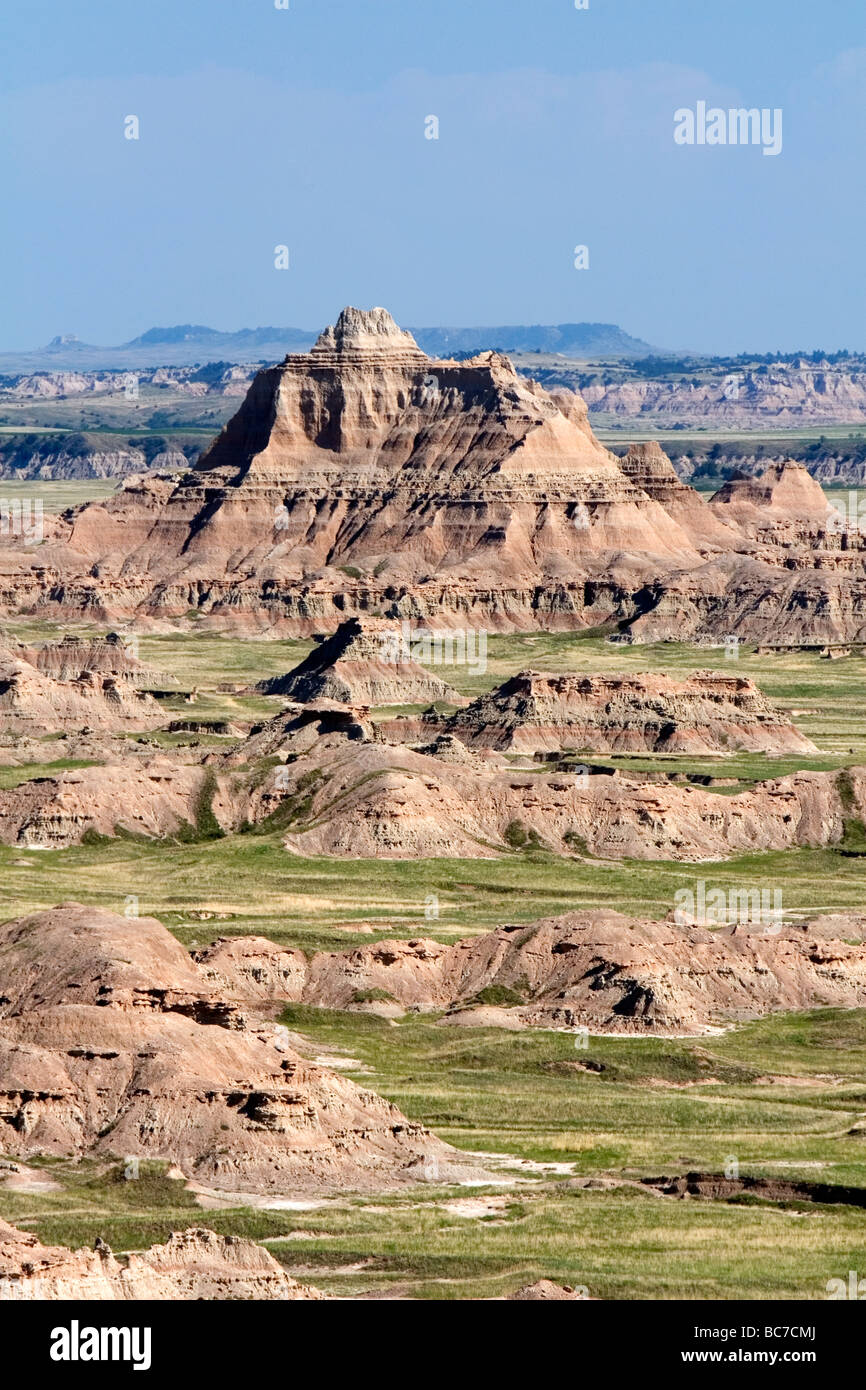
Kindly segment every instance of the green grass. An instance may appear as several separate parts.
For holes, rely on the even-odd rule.
[[[98,1234],[119,1250],[141,1248],[193,1223],[264,1241],[293,1274],[337,1294],[383,1293],[438,1299],[494,1297],[541,1276],[583,1285],[600,1298],[821,1298],[827,1281],[862,1265],[866,1213],[848,1206],[670,1201],[634,1187],[599,1190],[571,1186],[571,1177],[633,1179],[698,1169],[719,1173],[735,1155],[742,1174],[866,1186],[866,1011],[821,1010],[769,1018],[703,1039],[591,1038],[583,1050],[569,1034],[453,1027],[428,1014],[389,1021],[356,1009],[341,1012],[294,1005],[283,1020],[306,1037],[313,1054],[332,1047],[361,1063],[354,1076],[462,1150],[572,1165],[569,1174],[526,1175],[516,1187],[490,1189],[507,1201],[483,1220],[456,1216],[445,1204],[478,1191],[427,1185],[394,1195],[343,1193],[314,1210],[288,1213],[239,1207],[205,1213],[161,1165],[144,1165],[138,1181],[124,1182],[116,1164],[56,1161],[43,1164],[62,1186],[57,1193],[0,1193],[0,1214],[52,1242],[89,1245]],[[783,887],[786,915],[862,908],[866,831],[856,817],[848,765],[866,755],[861,656],[831,663],[808,651],[764,657],[745,647],[735,665],[718,652],[673,644],[636,648],[613,647],[596,633],[490,636],[488,671],[473,678],[462,667],[436,670],[464,693],[476,694],[525,666],[553,670],[686,672],[707,666],[751,676],[821,748],[812,758],[634,756],[590,759],[640,771],[737,778],[738,787],[804,767],[841,769],[837,784],[849,821],[840,847],[745,854],[722,864],[577,860],[548,854],[515,822],[510,852],[497,860],[303,860],[284,851],[280,833],[309,814],[312,785],[302,786],[258,833],[213,838],[212,787],[205,783],[187,843],[103,839],[55,852],[0,846],[0,919],[72,899],[121,911],[129,894],[187,944],[202,946],[217,936],[255,933],[308,952],[357,945],[356,927],[370,928],[362,941],[426,935],[444,941],[577,908],[614,908],[632,917],[665,918],[681,887]],[[280,701],[217,690],[219,683],[247,685],[297,664],[311,643],[235,640],[204,632],[141,637],[141,658],[200,691],[192,712],[179,697],[158,709],[162,725],[180,710],[196,718],[258,719],[279,708]],[[81,764],[63,760],[0,770],[0,787]],[[510,1006],[521,998],[516,988],[484,991],[474,1003]],[[11,625],[17,635],[47,639],[57,629],[31,622]],[[254,785],[275,762],[263,759],[236,772]],[[382,991],[361,991],[355,1003],[385,1002]],[[430,894],[438,900],[438,919],[424,916]],[[156,742],[190,741],[162,732]]]
[[[584,1052],[570,1035],[445,1028],[429,1016],[412,1015],[396,1024],[369,1015],[290,1005],[282,1021],[308,1035],[312,1046],[346,1049],[364,1065],[357,1078],[463,1149],[573,1165],[571,1172],[524,1177],[511,1187],[458,1189],[433,1183],[371,1198],[346,1192],[312,1210],[287,1213],[238,1207],[202,1213],[182,1184],[166,1178],[164,1164],[142,1164],[140,1180],[123,1181],[121,1165],[51,1160],[41,1165],[62,1187],[48,1194],[1,1194],[2,1215],[52,1243],[89,1246],[98,1234],[119,1251],[139,1249],[193,1223],[263,1241],[294,1275],[343,1296],[382,1292],[439,1300],[498,1296],[540,1276],[586,1286],[592,1296],[609,1299],[674,1298],[819,1299],[827,1282],[861,1263],[866,1214],[842,1204],[709,1202],[666,1199],[633,1186],[598,1191],[572,1185],[572,1176],[634,1180],[697,1169],[720,1173],[735,1155],[742,1175],[863,1186],[865,1138],[851,1136],[866,1112],[866,1011],[821,1010],[758,1021],[711,1040],[592,1039]],[[446,1206],[457,1198],[485,1196],[506,1198],[485,1220],[459,1217]],[[575,1059],[602,1067],[592,1073],[574,1065]]]
[[[25,481],[0,478],[0,497],[12,500],[17,498],[41,501],[44,514],[56,514],[85,502],[105,498],[117,490],[119,483],[117,478],[52,480],[36,479]]]
[[[60,759],[49,762],[22,764],[18,766],[0,766],[0,790],[8,790],[28,781],[56,776],[59,772],[97,765],[95,760],[79,759]]]
[[[218,934],[256,933],[309,950],[334,949],[357,941],[351,928],[363,923],[374,928],[370,940],[422,935],[448,941],[511,921],[527,921],[580,908],[612,908],[634,917],[665,918],[672,909],[678,888],[693,888],[697,877],[723,889],[783,886],[785,914],[800,915],[837,910],[863,910],[863,861],[834,849],[803,849],[742,855],[723,863],[696,865],[663,861],[576,861],[537,851],[516,851],[497,860],[344,860],[296,857],[284,851],[279,834],[237,835],[186,844],[118,840],[34,853],[17,846],[0,846],[0,921],[71,899],[121,911],[127,894],[139,896],[141,913],[160,917],[185,943]],[[439,901],[439,920],[425,919],[425,899],[434,893]],[[215,914],[210,936],[194,915],[203,909]]]

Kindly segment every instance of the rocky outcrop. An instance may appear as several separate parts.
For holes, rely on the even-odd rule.
[[[165,1159],[188,1177],[218,1189],[241,1192],[315,1191],[389,1186],[412,1180],[427,1154],[436,1155],[447,1171],[450,1150],[387,1102],[294,1052],[286,1031],[267,1023],[248,1023],[241,1008],[225,999],[160,922],[69,905],[0,926],[0,1152],[19,1159],[42,1154]]]
[[[866,555],[857,535],[809,515],[776,517],[768,527],[748,509],[717,498],[713,508],[680,482],[657,446],[636,446],[622,463],[592,435],[585,402],[571,392],[548,393],[495,351],[460,362],[428,358],[384,310],[346,309],[310,350],[257,373],[239,410],[193,468],[178,477],[131,477],[119,493],[45,522],[45,542],[36,548],[10,536],[0,548],[0,611],[156,624],[185,621],[191,610],[215,628],[303,634],[332,630],[348,617],[364,614],[444,628],[571,629],[618,623],[639,639],[718,637],[735,633],[745,640],[856,641],[866,637]]]
[[[172,683],[169,676],[145,665],[136,654],[135,639],[111,631],[103,638],[87,639],[68,634],[59,640],[27,649],[26,659],[40,671],[53,679],[66,682],[87,679],[90,675],[108,676],[133,688],[163,687]]]
[[[192,832],[207,796],[208,776],[200,767],[183,765],[159,756],[136,766],[126,762],[72,769],[26,782],[0,794],[0,841],[35,848],[61,848],[80,842],[88,832],[109,836],[125,832],[159,839],[181,831]]]
[[[674,753],[713,753],[738,751],[815,753],[816,747],[770,705],[751,679],[702,670],[684,681],[650,673],[628,676],[551,674],[523,671],[448,719],[447,730],[471,746],[526,752],[572,749],[600,753],[646,751]]]
[[[570,1285],[562,1285],[547,1279],[541,1279],[532,1284],[524,1286],[506,1297],[510,1301],[583,1301],[587,1296],[584,1292]]]
[[[767,781],[731,797],[692,785],[657,785],[591,770],[577,774],[518,772],[491,755],[484,766],[460,764],[406,748],[326,739],[283,771],[281,792],[274,782],[268,785],[269,807],[277,795],[286,800],[285,846],[298,854],[364,858],[493,857],[532,845],[558,853],[588,853],[605,858],[697,860],[726,858],[738,852],[836,844],[842,839],[848,818],[866,813],[866,769],[849,768],[850,788],[843,796],[836,773],[803,772]]]
[[[134,478],[118,493],[56,522],[37,556],[21,547],[15,558],[17,598],[0,583],[0,602],[61,612],[87,611],[156,618],[179,617],[195,606],[215,620],[251,625],[267,620],[308,633],[335,624],[339,616],[378,609],[388,617],[416,616],[399,610],[403,587],[428,591],[438,625],[456,626],[461,614],[436,595],[444,584],[475,600],[491,625],[519,625],[524,592],[570,583],[581,596],[574,626],[590,620],[584,581],[620,582],[632,593],[638,578],[700,561],[694,536],[624,474],[617,460],[594,439],[580,398],[557,401],[517,374],[506,358],[489,351],[462,363],[427,358],[383,310],[349,310],[305,353],[259,373],[238,413],[193,468],[175,483]],[[494,617],[490,594],[502,588],[502,618]]]
[[[278,946],[265,938],[254,936],[220,938],[216,944],[195,953],[194,959],[205,979],[226,998],[234,1000],[289,1001],[302,999],[307,976],[307,959],[302,951]]]
[[[586,853],[613,858],[694,860],[726,857],[744,851],[838,844],[849,819],[866,814],[866,771],[856,767],[842,773],[804,772],[762,782],[734,796],[679,782],[650,781],[597,766],[552,772],[520,771],[498,752],[466,745],[466,756],[455,756],[454,736],[431,738],[424,719],[415,721],[421,749],[387,741],[401,721],[391,721],[384,731],[370,722],[367,710],[325,701],[308,706],[292,706],[227,751],[206,753],[204,763],[184,764],[163,757],[131,760],[61,772],[0,791],[0,842],[51,849],[79,842],[88,831],[189,839],[256,827],[280,834],[291,853],[367,858],[493,857],[533,845],[560,854]]]
[[[440,700],[462,705],[463,698],[445,682],[426,670],[413,657],[410,642],[400,625],[382,620],[352,618],[343,623],[332,637],[323,640],[300,664],[287,674],[262,681],[256,688],[263,693],[284,695],[301,704],[324,699],[368,707],[410,704],[427,704]]]
[[[671,461],[656,441],[648,441],[631,445],[619,462],[623,472],[628,477],[682,526],[697,542],[713,547],[722,547],[735,551],[742,548],[743,537],[709,507],[699,493],[681,481]]]
[[[528,924],[511,925],[446,946],[431,940],[385,941],[347,951],[318,953],[308,964],[266,942],[250,939],[239,961],[234,942],[221,940],[198,957],[205,968],[235,998],[244,994],[251,971],[259,970],[276,996],[334,1009],[370,1008],[367,999],[386,1000],[401,1010],[448,1012],[454,1022],[483,1025],[497,1021],[527,1027],[586,1027],[595,1032],[702,1033],[723,1023],[777,1011],[821,1006],[862,1007],[866,1001],[866,946],[828,937],[820,921],[789,927],[771,908],[748,928],[721,925],[727,916],[751,911],[753,894],[733,892],[711,920],[721,929],[633,920],[611,911],[583,911]]]
[[[166,1243],[119,1258],[101,1240],[93,1250],[46,1247],[33,1235],[0,1220],[0,1301],[55,1300],[95,1301],[154,1300],[275,1300],[284,1301],[322,1299],[325,1295],[290,1278],[266,1249],[245,1238],[217,1235],[206,1228],[191,1228],[172,1235]]]
[[[133,688],[119,675],[81,668],[74,679],[56,679],[38,669],[18,649],[0,648],[0,714],[5,728],[26,731],[88,726],[109,730],[143,726],[153,705],[149,698]]]
[[[835,548],[856,547],[859,537],[844,531],[840,515],[827,500],[820,486],[802,465],[788,462],[773,465],[757,477],[736,474],[711,498],[710,507],[714,515],[750,538],[765,544],[824,546],[835,542]]]
[[[744,429],[787,429],[819,424],[852,424],[866,420],[866,373],[845,363],[799,364],[795,361],[741,371],[719,370],[713,379],[696,382],[689,378],[673,380],[632,380],[620,383],[591,383],[581,388],[593,414],[640,420],[641,424],[654,419],[659,426],[690,423]],[[538,373],[547,381],[570,385],[577,373],[566,365]]]

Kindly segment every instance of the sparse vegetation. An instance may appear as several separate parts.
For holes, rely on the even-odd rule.
[[[394,1024],[370,1014],[289,1006],[282,1022],[310,1037],[312,1048],[337,1047],[372,1069],[357,1076],[458,1147],[573,1165],[571,1170],[530,1175],[494,1222],[455,1220],[443,1206],[466,1191],[434,1185],[374,1198],[349,1193],[319,1208],[289,1213],[241,1206],[207,1212],[208,1227],[262,1241],[295,1275],[343,1297],[391,1289],[425,1300],[494,1297],[541,1276],[586,1286],[601,1299],[682,1298],[822,1298],[826,1281],[857,1265],[862,1249],[863,1211],[835,1204],[676,1200],[628,1186],[599,1191],[572,1186],[571,1176],[611,1175],[625,1181],[694,1169],[721,1173],[731,1151],[740,1155],[741,1175],[862,1185],[862,1168],[850,1130],[859,1120],[866,1081],[866,1011],[821,1010],[761,1020],[710,1040],[593,1038],[589,1054],[576,1051],[571,1035],[478,1029],[457,1034],[413,1013]],[[202,1219],[193,1194],[166,1176],[167,1164],[142,1164],[140,1180],[125,1181],[119,1164],[51,1159],[39,1164],[61,1187],[44,1193],[3,1193],[3,1216],[48,1242],[91,1247],[98,1234],[117,1250],[140,1249]],[[781,1079],[771,1087],[759,1081],[770,1073]],[[589,1058],[603,1070],[585,1070]]]
[[[516,1006],[525,1003],[524,994],[517,990],[500,984],[496,984],[483,988],[471,1002],[485,1006],[504,1007]]]
[[[582,1051],[571,1034],[446,1027],[434,1016],[411,1013],[392,1021],[359,1006],[393,1002],[386,989],[357,989],[343,1012],[292,1004],[281,1021],[307,1039],[310,1056],[330,1047],[359,1061],[357,1079],[459,1148],[569,1166],[532,1175],[494,1221],[456,1221],[442,1205],[464,1192],[431,1185],[374,1199],[349,1192],[319,1209],[290,1213],[239,1206],[206,1213],[214,1230],[263,1240],[296,1276],[343,1295],[392,1289],[423,1298],[493,1297],[540,1276],[585,1285],[600,1298],[820,1298],[826,1280],[856,1266],[862,1246],[862,1212],[844,1206],[755,1202],[675,1201],[628,1186],[594,1191],[570,1185],[573,1178],[612,1177],[625,1183],[662,1172],[721,1171],[732,1152],[746,1174],[863,1185],[859,1148],[866,1083],[866,1010],[822,1010],[763,1019],[705,1039],[593,1038]],[[678,888],[695,882],[694,864],[594,861],[579,835],[564,836],[574,858],[547,854],[529,826],[514,820],[505,833],[512,853],[496,859],[427,861],[302,859],[284,852],[285,829],[307,823],[323,772],[298,776],[270,817],[244,834],[221,836],[213,809],[215,778],[206,768],[192,822],[169,841],[103,837],[90,830],[78,847],[32,853],[22,846],[0,846],[0,914],[7,919],[71,898],[121,911],[126,895],[137,895],[142,915],[157,915],[185,944],[253,933],[308,952],[354,945],[359,924],[368,942],[421,935],[448,942],[508,922],[522,922],[579,908],[614,908],[634,917],[666,918]],[[735,754],[716,760],[645,755],[604,758],[616,768],[735,779],[722,796],[801,766],[835,770],[847,830],[838,847],[745,854],[699,871],[724,888],[783,881],[786,913],[861,909],[866,832],[857,816],[851,765],[866,758],[866,738],[857,688],[843,668],[807,651],[764,656],[742,647],[738,667],[788,710],[823,751],[809,760]],[[0,1214],[50,1242],[89,1246],[99,1234],[118,1250],[139,1249],[202,1219],[194,1197],[159,1164],[143,1165],[139,1181],[126,1181],[116,1163],[48,1161],[41,1164],[61,1184],[58,1192],[3,1193]],[[296,664],[310,643],[233,641],[202,632],[142,637],[142,660],[198,686],[202,718],[267,717],[280,701],[215,689],[233,680],[244,687]],[[673,644],[642,648],[612,647],[600,634],[491,635],[487,673],[469,677],[464,667],[438,671],[464,693],[478,693],[522,667],[684,671],[723,663],[722,654]],[[510,1009],[530,1001],[527,980],[481,990],[472,1004]],[[0,783],[7,786],[81,763],[56,761],[2,769]],[[231,774],[258,790],[281,760],[268,757]],[[428,894],[436,894],[439,917],[424,918]]]

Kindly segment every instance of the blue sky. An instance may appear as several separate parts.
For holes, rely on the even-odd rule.
[[[64,331],[96,343],[121,342],[156,324],[199,322],[226,329],[266,324],[320,327],[345,303],[386,305],[405,324],[461,324],[608,320],[660,346],[715,351],[866,347],[863,228],[866,211],[866,7],[861,0],[590,0],[586,11],[569,0],[291,0],[287,11],[268,0],[4,0],[0,14],[0,235],[5,273],[0,301],[0,350],[35,346]],[[777,159],[752,146],[682,147],[673,141],[674,111],[698,103],[783,109],[784,144]],[[574,270],[574,246],[589,246],[589,270]],[[290,269],[274,269],[274,247],[289,246]],[[439,140],[425,140],[425,116],[439,117]],[[140,119],[140,139],[123,138],[127,115]]]

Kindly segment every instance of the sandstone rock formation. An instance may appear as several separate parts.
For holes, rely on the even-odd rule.
[[[115,674],[104,674],[98,670],[82,669],[74,679],[56,679],[36,667],[19,650],[0,647],[0,716],[4,729],[51,731],[66,727],[87,726],[108,730],[143,726],[153,706],[148,697],[130,687]]]
[[[562,1285],[548,1279],[541,1279],[530,1285],[524,1286],[507,1296],[509,1301],[581,1301],[586,1297],[584,1293],[569,1285]]]
[[[119,830],[158,839],[196,825],[207,776],[199,766],[185,766],[163,756],[151,759],[137,766],[126,762],[74,769],[22,783],[7,791],[0,791],[0,841],[36,848],[61,848],[79,842],[88,831],[113,837]]]
[[[406,1009],[429,1011],[451,1010],[460,1023],[508,1022],[537,1027],[584,1027],[600,1032],[701,1033],[720,1024],[776,1011],[824,1006],[861,1007],[866,1003],[866,946],[828,938],[820,920],[794,928],[772,918],[748,931],[633,920],[614,912],[597,910],[572,913],[528,924],[511,925],[446,946],[431,940],[386,941],[341,952],[322,952],[306,962],[300,952],[284,951],[261,939],[248,939],[240,950],[234,941],[220,940],[197,957],[203,968],[232,997],[243,997],[253,976],[266,998],[287,998],[334,1009],[360,1008],[371,993]],[[735,912],[749,905],[749,894],[728,904]],[[509,1017],[491,1019],[491,1009],[475,1006],[491,1005]]]
[[[611,622],[629,623],[638,637],[673,636],[854,640],[866,634],[866,584],[862,551],[845,554],[839,536],[828,546],[807,527],[791,554],[780,555],[778,528],[739,527],[729,506],[710,507],[676,479],[660,451],[642,446],[621,462],[594,439],[581,398],[547,391],[517,374],[508,359],[488,351],[464,362],[431,360],[380,310],[347,310],[308,352],[257,374],[239,411],[193,468],[178,477],[131,478],[119,493],[46,522],[46,541],[37,548],[9,543],[0,552],[0,610],[156,623],[182,621],[192,608],[215,627],[302,633],[332,630],[348,616],[365,613],[449,628],[579,628]]]
[[[727,367],[718,369],[714,377],[694,383],[688,376],[672,380],[634,379],[624,382],[602,382],[584,387],[584,395],[592,413],[639,421],[644,429],[648,421],[669,428],[672,423],[745,430],[797,429],[818,424],[849,424],[866,420],[866,376],[859,364],[819,362],[794,357],[790,362],[776,363],[730,375]],[[563,362],[538,374],[546,381],[567,385],[579,375],[580,369]]]
[[[491,857],[531,844],[560,853],[587,853],[606,858],[699,860],[722,859],[741,851],[790,848],[796,845],[831,845],[841,840],[848,820],[866,813],[866,768],[850,768],[850,795],[841,789],[837,773],[801,772],[764,782],[736,795],[722,795],[702,787],[640,782],[623,775],[517,772],[492,760],[485,768],[460,764],[406,748],[394,749],[381,744],[328,739],[285,769],[282,796],[288,801],[285,843],[294,852],[363,858]],[[278,793],[274,784],[266,784],[270,799]]]
[[[866,548],[825,516],[785,465],[766,496],[718,495],[712,507],[679,481],[657,445],[640,445],[621,461],[595,440],[583,400],[569,392],[550,392],[517,373],[507,358],[488,351],[465,361],[431,360],[383,310],[347,309],[310,350],[257,373],[241,407],[196,465],[178,477],[133,477],[113,496],[44,521],[44,543],[34,548],[9,537],[0,549],[0,611],[155,624],[182,622],[192,609],[214,627],[304,633],[330,631],[355,613],[448,628],[577,628],[628,623],[637,638],[720,638],[733,632],[750,641],[855,641],[866,636]]]
[[[829,503],[820,486],[802,465],[787,462],[773,465],[757,477],[736,475],[711,498],[710,507],[714,515],[750,538],[763,543],[813,547],[831,545],[836,549],[849,540],[839,524],[840,516]]]
[[[187,1176],[214,1188],[240,1192],[320,1191],[337,1188],[387,1187],[411,1180],[429,1154],[448,1172],[450,1150],[384,1100],[299,1055],[290,1047],[287,1032],[267,1023],[248,1023],[238,1005],[226,1001],[173,937],[158,923],[69,904],[0,926],[0,1152],[17,1159],[42,1154],[168,1159]]]
[[[354,705],[375,706],[426,704],[440,700],[462,705],[463,699],[456,691],[413,659],[411,647],[400,625],[382,620],[352,618],[341,624],[334,635],[324,640],[295,668],[285,675],[262,681],[256,688],[264,693],[285,695],[300,703],[328,699]]]
[[[743,537],[708,506],[700,494],[680,480],[671,461],[656,441],[648,441],[631,445],[620,461],[621,470],[650,497],[661,505],[683,528],[699,542],[736,551],[743,547]]]
[[[146,688],[170,684],[169,677],[145,665],[135,654],[133,640],[111,631],[103,638],[85,639],[69,634],[57,641],[26,650],[27,660],[41,672],[64,682],[86,679],[93,674],[111,678],[134,688]]]
[[[112,836],[118,829],[155,838],[236,831],[258,825],[283,834],[285,847],[294,853],[364,858],[493,857],[531,844],[561,854],[586,853],[613,858],[696,860],[727,857],[741,851],[827,845],[841,842],[848,820],[866,815],[866,768],[851,768],[843,775],[835,772],[801,772],[763,782],[732,797],[690,784],[659,782],[591,766],[582,773],[519,771],[503,755],[485,748],[456,758],[453,738],[434,739],[424,751],[388,741],[360,709],[324,700],[311,706],[295,706],[252,731],[247,739],[227,752],[206,754],[206,764],[183,764],[163,756],[66,771],[0,791],[0,842],[48,849],[76,843],[89,831]]]
[[[735,751],[815,753],[815,745],[796,730],[792,723],[776,712],[751,679],[700,670],[684,681],[649,673],[630,676],[552,674],[524,671],[450,717],[446,729],[472,746],[527,752],[573,749],[598,753],[648,751],[675,753],[714,753]]]
[[[46,1247],[34,1236],[0,1220],[0,1301],[51,1300],[113,1301],[134,1300],[300,1300],[323,1299],[324,1295],[291,1279],[267,1250],[244,1238],[218,1236],[206,1228],[192,1228],[173,1234],[167,1242],[119,1260],[104,1243],[94,1250]]]

